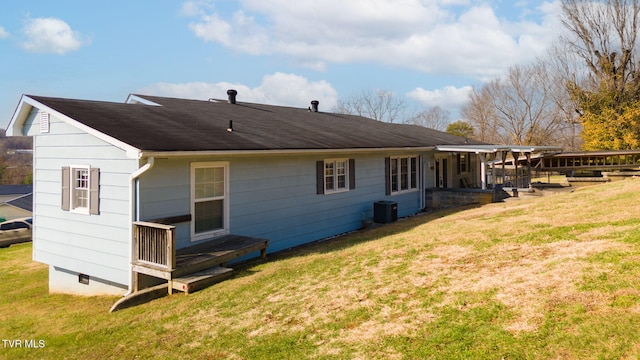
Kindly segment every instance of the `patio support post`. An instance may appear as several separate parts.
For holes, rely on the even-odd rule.
[[[506,160],[506,156],[507,152],[506,151],[502,151],[500,152],[502,163],[502,184],[503,188],[505,186],[506,178],[505,164]]]
[[[486,173],[487,164],[486,163],[486,158],[484,154],[480,153],[477,152],[478,155],[481,162],[481,170],[480,168],[481,176],[481,186],[482,190],[486,190],[487,186]]]
[[[515,176],[515,187],[517,190],[518,186],[518,166],[519,156],[520,152],[512,151],[513,159],[514,157]]]
[[[532,177],[531,168],[531,153],[529,152],[525,152],[525,154],[527,161],[527,173],[528,183],[526,187],[531,187],[531,179],[532,181],[531,175]]]

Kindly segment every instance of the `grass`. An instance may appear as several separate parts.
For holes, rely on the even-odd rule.
[[[640,179],[582,188],[574,192],[505,202],[478,207],[424,214],[390,224],[269,256],[267,260],[250,262],[238,267],[231,279],[190,295],[175,295],[111,314],[106,311],[117,298],[56,295],[47,293],[47,266],[30,261],[31,244],[20,244],[0,251],[0,336],[4,340],[43,340],[45,346],[35,349],[0,347],[0,358],[98,359],[557,359],[640,359],[640,229]]]

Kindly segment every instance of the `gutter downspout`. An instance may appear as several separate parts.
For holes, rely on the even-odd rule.
[[[130,265],[133,260],[133,222],[139,220],[139,183],[138,178],[153,167],[155,161],[154,157],[147,158],[147,163],[131,174],[129,178],[129,189],[130,217],[131,221],[129,223],[129,253]],[[134,276],[131,270],[128,287],[129,287],[128,292],[124,295],[126,296],[132,293],[133,289]]]

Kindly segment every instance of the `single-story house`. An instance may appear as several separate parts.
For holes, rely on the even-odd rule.
[[[32,185],[0,185],[0,202],[4,202],[9,201],[22,196],[32,193],[33,189]]]
[[[0,185],[0,219],[11,220],[19,218],[31,217],[32,209],[32,185]]]
[[[309,109],[238,102],[235,91],[229,91],[229,99],[203,101],[130,94],[124,103],[107,102],[23,95],[7,128],[8,136],[34,136],[33,259],[49,265],[49,291],[79,294],[124,294],[138,289],[140,239],[146,230],[172,231],[169,236],[175,243],[170,253],[234,235],[267,239],[269,253],[355,230],[374,218],[374,204],[392,204],[397,217],[409,216],[429,207],[425,199],[429,189],[469,186],[483,187],[485,178],[482,154],[464,147],[487,146],[473,140],[414,125],[384,123],[363,117],[322,112],[316,100]]]
[[[27,218],[32,216],[33,194],[32,193],[23,195],[5,202],[0,203],[0,219],[11,220],[19,218]]]

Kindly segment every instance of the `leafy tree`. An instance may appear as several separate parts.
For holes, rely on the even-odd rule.
[[[603,149],[614,150],[627,150],[640,148],[640,101],[619,106],[617,109],[613,107],[604,107],[599,113],[587,112],[582,116],[582,120],[585,125],[583,128],[584,150],[599,150]]]
[[[637,40],[640,23],[640,0],[606,0],[594,2],[581,0],[561,0],[562,24],[569,30],[569,34],[561,38],[565,48],[584,64],[583,71],[576,71],[575,76],[567,80],[567,89],[576,105],[583,128],[582,136],[586,150],[622,149],[637,149],[640,129],[637,125],[640,102],[640,78],[639,74]]]
[[[446,129],[446,132],[455,135],[467,138],[474,138],[474,127],[468,122],[462,120],[458,120],[449,124]]]

